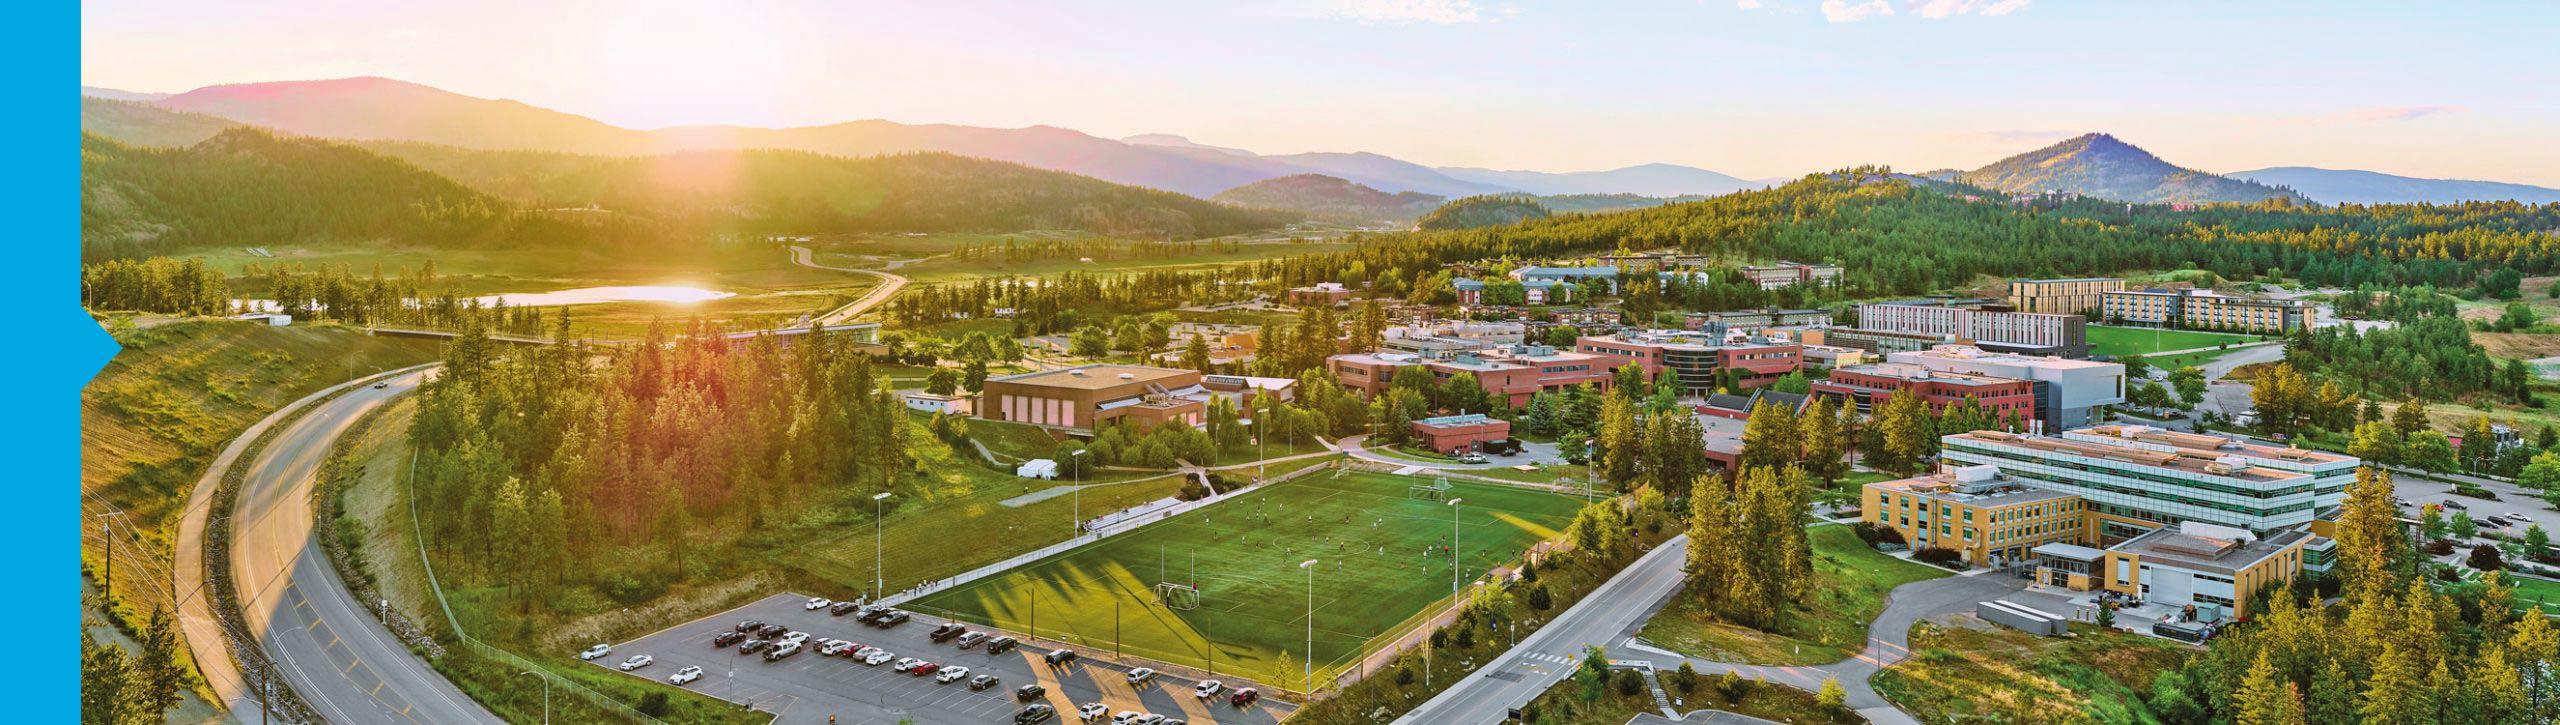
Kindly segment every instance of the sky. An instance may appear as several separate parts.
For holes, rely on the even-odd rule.
[[[1666,162],[1761,179],[1877,162],[1910,171],[1975,167],[2079,133],[2104,130],[2181,165],[2221,172],[2276,166],[2356,168],[2406,175],[2560,184],[2560,3],[2102,0],[1289,0],[1074,2],[572,2],[275,0],[211,3],[83,1],[83,84],[136,91],[173,92],[226,83],[384,75],[479,97],[512,99],[639,129],[711,122],[780,127],[870,119],[1001,127],[1055,125],[1109,138],[1156,132],[1265,153],[1367,150],[1429,165],[1572,171]]]

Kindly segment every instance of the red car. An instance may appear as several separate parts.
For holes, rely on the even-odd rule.
[[[928,662],[917,665],[909,671],[910,675],[923,676],[930,675],[940,670],[942,666],[938,664]]]
[[[1258,701],[1258,691],[1254,688],[1241,688],[1233,692],[1229,699],[1232,706],[1240,708],[1248,706]]]

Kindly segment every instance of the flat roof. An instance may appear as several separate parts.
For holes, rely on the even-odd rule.
[[[1150,382],[1189,375],[1199,375],[1196,371],[1185,369],[1113,364],[1093,364],[1066,368],[1017,374],[989,378],[989,381],[1042,386],[1095,390],[1127,384]],[[1119,378],[1124,374],[1132,375],[1130,379]]]
[[[1953,472],[1942,472],[1915,477],[1867,484],[1872,487],[1913,495],[1929,500],[1980,506],[2005,506],[2077,498],[2076,494],[2039,488],[2005,477],[1974,484],[1993,488],[1979,493],[1962,493],[1955,490],[1959,483]]]
[[[2251,465],[2227,466],[2210,453],[2192,450],[2158,451],[2132,446],[2048,436],[2032,436],[1993,430],[1979,430],[1947,437],[1989,443],[1997,443],[2035,449],[2058,454],[2075,455],[2136,465],[2258,482],[2273,482],[2308,477],[2302,473]]]
[[[1919,358],[1956,361],[1996,362],[2057,369],[2079,369],[2111,366],[2122,367],[2117,363],[2112,363],[1984,350],[1977,346],[1952,344],[1934,346],[1927,350],[1892,354],[1896,356],[1913,356]]]
[[[2110,551],[2136,555],[2146,563],[2165,564],[2179,568],[2231,576],[2313,536],[2307,532],[2285,528],[2248,541],[2211,537],[2188,533],[2176,527],[2162,527],[2110,547]]]
[[[1893,362],[1852,365],[1836,368],[1834,372],[1846,372],[1909,380],[1940,380],[1978,386],[2001,385],[2030,382],[2016,379],[1967,373],[1939,371],[1915,364]]]
[[[2187,433],[2140,425],[2105,424],[2068,431],[2094,436],[2118,438],[2170,446],[2193,451],[2234,452],[2256,458],[2314,463],[2330,463],[2357,460],[2350,456],[2302,448],[2266,445],[2246,439],[2207,434]]]

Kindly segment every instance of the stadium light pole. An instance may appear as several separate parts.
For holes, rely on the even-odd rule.
[[[1080,514],[1081,468],[1075,459],[1082,457],[1087,453],[1087,449],[1081,448],[1070,453],[1068,463],[1074,475],[1075,484],[1071,494],[1073,499],[1072,508],[1073,521],[1071,527],[1071,540],[1077,536],[1081,535],[1083,522]]]
[[[1267,471],[1267,447],[1264,443],[1262,434],[1258,431],[1252,431],[1255,421],[1249,419],[1238,421],[1240,425],[1245,426],[1254,437],[1257,447],[1257,471],[1255,480],[1258,485]]]
[[[1460,530],[1459,517],[1459,507],[1464,498],[1454,498],[1446,502],[1452,511],[1452,595],[1454,604],[1460,587],[1459,559],[1458,548]]]
[[[1302,562],[1300,566],[1307,573],[1306,583],[1307,629],[1306,640],[1307,654],[1302,683],[1310,696],[1314,688],[1312,681],[1312,661],[1315,656],[1312,649],[1312,632],[1313,628],[1312,607],[1312,570],[1319,560],[1312,559]]]
[[[884,532],[884,502],[893,495],[889,492],[881,492],[872,497],[875,502],[875,587],[872,594],[875,598],[885,595],[884,556],[883,552]]]

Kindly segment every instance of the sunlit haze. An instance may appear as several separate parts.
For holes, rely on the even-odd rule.
[[[130,91],[177,92],[212,84],[377,75],[576,113],[635,128],[714,123],[794,127],[868,118],[1005,127],[1053,125],[1111,138],[1157,132],[1261,152],[1370,151],[1428,164],[1566,171],[1665,161],[1759,179],[1871,162],[1910,170],[1974,167],[2084,131],[2107,131],[2180,164],[2216,171],[2302,165],[2560,185],[2559,43],[2560,3],[1900,1],[1727,0],[1597,3],[1442,0],[1302,0],[1226,3],[940,3],[456,2],[395,5],[306,1],[174,5],[107,0],[84,3],[84,83]]]

